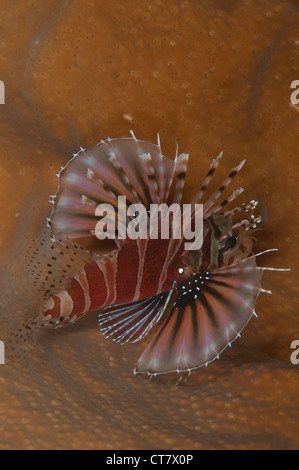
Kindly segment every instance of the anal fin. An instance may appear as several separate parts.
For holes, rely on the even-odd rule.
[[[99,323],[102,333],[107,337],[111,337],[114,341],[122,343],[139,341],[145,337],[149,332],[172,307],[177,297],[177,293],[175,285],[172,290],[168,292],[164,292],[149,298],[122,304],[114,305],[101,309],[99,315]]]

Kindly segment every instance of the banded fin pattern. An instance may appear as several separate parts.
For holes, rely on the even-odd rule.
[[[204,218],[207,218],[214,214],[215,214],[241,194],[245,190],[242,187],[236,190],[219,204],[216,207],[215,204],[220,197],[236,176],[240,171],[244,165],[246,160],[244,159],[240,164],[230,170],[228,177],[224,180],[217,190],[212,194],[208,200],[204,202],[203,213]],[[215,172],[223,155],[223,152],[220,153],[212,162],[209,170],[201,186],[200,190],[193,198],[191,203],[194,213],[195,205],[196,204],[200,203],[203,196],[210,183]]]
[[[160,203],[165,202],[172,182],[174,170],[174,162],[161,154],[160,146],[138,140],[134,138],[110,139],[102,141],[96,146],[87,150],[81,149],[59,173],[59,184],[57,192],[52,198],[53,208],[48,223],[55,232],[64,233],[70,238],[75,238],[94,235],[95,226],[99,219],[95,215],[95,208],[101,204],[111,204],[116,211],[116,218],[120,217],[121,224],[126,222],[117,211],[118,196],[126,196],[127,204],[142,203],[149,209],[151,203]]]
[[[256,266],[255,256],[253,256],[233,265],[207,273],[195,273],[188,282],[179,288],[179,296],[168,316],[165,316],[159,329],[139,359],[135,372],[139,373],[158,374],[175,371],[179,372],[192,370],[207,364],[219,357],[219,354],[239,336],[241,331],[255,313],[255,304],[259,293],[263,291],[260,285],[262,270]]]
[[[177,296],[176,289],[169,292],[164,292],[153,297],[141,301],[137,301],[103,308],[99,314],[99,323],[102,332],[106,337],[110,337],[115,341],[123,344],[127,342],[137,342],[144,338],[149,332],[158,322],[163,315],[171,308]]]
[[[175,194],[174,198],[173,203],[181,204],[185,182],[189,157],[189,155],[187,154],[182,154],[178,156],[177,156],[174,163],[175,183]]]
[[[203,197],[204,193],[209,185],[212,178],[218,166],[223,155],[223,151],[221,151],[218,156],[214,159],[212,161],[210,165],[209,171],[207,172],[206,176],[203,181],[199,192],[195,195],[191,203],[193,206],[201,201],[202,197]]]

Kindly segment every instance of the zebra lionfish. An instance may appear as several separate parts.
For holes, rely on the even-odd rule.
[[[241,169],[245,160],[233,169],[215,192],[203,202],[203,245],[199,251],[185,251],[182,241],[170,236],[169,240],[139,239],[116,240],[115,248],[103,256],[83,250],[72,240],[87,236],[94,237],[96,221],[95,208],[103,202],[116,207],[118,196],[124,195],[129,203],[141,203],[148,209],[151,204],[174,203],[181,204],[188,161],[188,154],[176,155],[174,161],[162,155],[159,139],[157,145],[137,140],[132,132],[132,138],[108,139],[87,150],[82,149],[60,170],[58,190],[51,198],[53,208],[46,231],[41,239],[32,243],[27,257],[34,283],[41,296],[41,308],[37,319],[25,325],[18,334],[18,341],[40,327],[61,327],[73,323],[89,312],[98,311],[100,329],[105,336],[121,343],[141,341],[155,326],[156,330],[138,361],[134,372],[155,375],[176,371],[188,373],[219,358],[219,354],[239,336],[241,331],[255,313],[255,306],[258,295],[265,291],[260,284],[263,271],[270,268],[257,267],[256,256],[252,254],[252,231],[261,220],[253,214],[257,201],[245,203],[230,210],[225,210],[227,205],[243,192],[243,188],[236,190],[224,199],[223,193]],[[222,157],[221,153],[212,162],[200,189],[191,202],[193,208],[204,199],[205,192]],[[128,220],[120,220],[124,225]]]

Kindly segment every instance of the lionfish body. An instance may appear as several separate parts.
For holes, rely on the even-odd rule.
[[[100,328],[104,334],[121,343],[141,341],[156,325],[156,331],[137,363],[136,372],[154,374],[176,371],[190,371],[212,361],[239,336],[241,331],[255,312],[255,304],[261,289],[260,282],[263,270],[256,265],[256,256],[250,255],[252,246],[250,231],[260,221],[251,214],[256,205],[254,201],[223,213],[224,207],[242,192],[242,188],[234,192],[219,203],[223,193],[245,162],[234,168],[215,193],[203,203],[203,244],[199,251],[184,250],[183,239],[177,240],[170,234],[170,239],[154,239],[118,240],[116,248],[104,255],[87,252],[70,240],[95,235],[96,207],[104,202],[117,210],[118,196],[126,196],[128,204],[141,203],[149,210],[151,204],[181,203],[189,155],[177,155],[174,161],[163,156],[160,146],[137,140],[134,135],[129,139],[109,139],[88,150],[81,149],[60,172],[58,192],[52,197],[53,209],[48,224],[50,236],[46,235],[32,246],[29,253],[30,271],[42,298],[38,325],[60,327],[75,322],[88,312],[98,311]],[[198,194],[192,199],[193,217],[195,205],[202,202],[202,198],[222,156],[222,152],[212,163]],[[128,221],[116,211],[119,226],[127,226]],[[245,212],[251,215],[250,220],[240,218]]]

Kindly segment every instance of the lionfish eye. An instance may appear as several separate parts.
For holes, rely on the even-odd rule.
[[[236,244],[236,238],[232,236],[231,236],[227,238],[225,242],[225,248],[224,246],[225,250],[227,250],[233,248]]]

